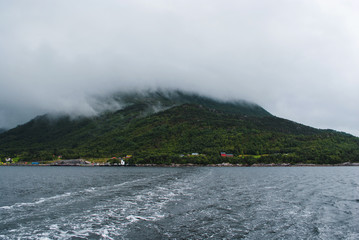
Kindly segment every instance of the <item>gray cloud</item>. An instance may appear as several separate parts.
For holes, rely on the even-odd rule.
[[[97,111],[90,100],[92,96],[108,95],[116,91],[140,90],[150,88],[178,88],[224,99],[245,99],[260,104],[273,114],[312,126],[346,131],[359,136],[359,109],[356,105],[359,101],[359,71],[357,67],[359,62],[359,32],[357,28],[359,3],[355,1],[325,0],[314,0],[288,1],[284,0],[264,1],[254,0],[200,1],[175,1],[161,0],[147,1],[87,0],[67,1],[24,0],[10,1],[0,0],[0,127],[12,127],[28,120],[36,115],[48,112],[62,112],[93,115]]]

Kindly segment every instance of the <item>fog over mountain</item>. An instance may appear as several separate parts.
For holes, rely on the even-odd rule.
[[[359,101],[359,31],[357,27],[359,20],[359,5],[358,1],[326,0],[262,1],[256,0],[200,1],[137,0],[129,1],[61,0],[49,1],[41,0],[0,1],[0,128],[10,128],[23,123],[38,115],[48,112],[91,115],[96,114],[101,105],[96,99],[121,91],[126,92],[153,89],[179,89],[225,100],[237,100],[242,99],[256,103],[275,115],[320,128],[330,128],[348,132],[359,137],[359,109],[356,105]],[[109,101],[102,108],[120,107]]]

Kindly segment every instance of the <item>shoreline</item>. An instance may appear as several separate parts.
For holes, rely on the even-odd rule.
[[[277,164],[254,164],[250,165],[238,164],[223,163],[219,164],[208,164],[204,165],[198,164],[169,164],[171,165],[163,164],[147,164],[125,165],[112,165],[106,164],[102,165],[84,164],[20,164],[8,164],[0,165],[0,167],[14,166],[37,167],[49,166],[54,167],[170,167],[168,168],[175,167],[349,167],[358,166],[359,168],[359,163],[352,163],[330,164],[291,164],[287,163]]]

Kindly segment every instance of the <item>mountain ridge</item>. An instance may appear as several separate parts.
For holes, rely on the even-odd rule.
[[[222,162],[219,152],[228,152],[235,155],[230,161],[248,161],[253,163],[270,161],[317,163],[337,163],[351,161],[359,161],[359,139],[351,135],[330,130],[321,130],[273,116],[258,105],[241,102],[239,103],[217,101],[209,98],[177,92],[173,98],[168,94],[154,93],[154,95],[136,96],[124,96],[133,99],[127,99],[127,104],[124,108],[114,111],[107,111],[97,116],[72,118],[68,115],[55,118],[49,115],[40,116],[23,125],[19,126],[0,135],[0,157],[13,156],[19,156],[23,160],[41,160],[50,159],[55,155],[62,155],[67,158],[88,157],[106,157],[126,155],[133,155],[133,161],[139,163],[184,162],[184,158],[177,157],[199,152],[202,163]],[[186,161],[194,161],[194,158],[186,158]],[[117,101],[124,99],[123,95]]]
[[[128,106],[136,104],[142,104],[151,107],[158,107],[159,110],[166,109],[176,106],[188,103],[202,105],[208,108],[215,109],[229,113],[234,113],[251,116],[271,116],[271,114],[257,104],[242,100],[224,100],[216,99],[194,93],[177,90],[169,91],[160,90],[152,91],[148,90],[143,92],[128,92],[130,93],[123,92],[115,93],[105,98],[99,98],[100,102],[107,101],[108,105],[114,105],[110,102],[114,102],[120,105]]]

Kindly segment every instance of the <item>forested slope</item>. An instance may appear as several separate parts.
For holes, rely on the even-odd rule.
[[[291,121],[272,116],[261,107],[245,103],[226,103],[198,96],[176,93],[173,99],[170,95],[158,94],[132,97],[127,107],[117,111],[109,111],[95,117],[80,117],[72,119],[68,116],[55,117],[48,115],[38,117],[23,125],[0,134],[0,151],[1,157],[16,156],[23,160],[41,160],[50,159],[55,155],[61,155],[65,158],[122,156],[128,154],[133,155],[132,161],[139,163],[167,163],[174,162],[217,163],[225,160],[219,156],[221,151],[234,154],[233,158],[224,159],[235,163],[270,163],[274,162],[309,163],[337,163],[351,161],[359,161],[359,139],[350,135],[330,130],[321,130],[302,125]],[[154,111],[152,106],[162,106],[162,111]],[[198,157],[186,156],[193,153],[199,153]]]

